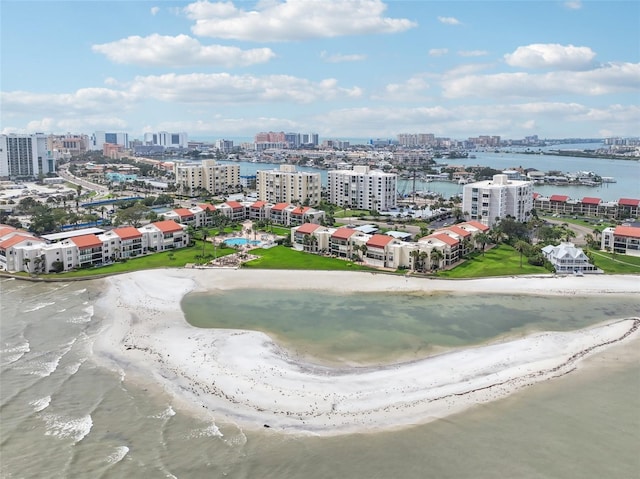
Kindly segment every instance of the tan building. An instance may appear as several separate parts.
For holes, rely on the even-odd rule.
[[[292,165],[280,165],[280,169],[270,170],[263,170],[257,171],[256,178],[256,188],[258,199],[264,201],[271,203],[283,203],[283,202],[296,204],[315,205],[319,204],[321,200],[321,173],[300,172]]]
[[[219,165],[213,160],[204,160],[200,163],[180,164],[176,165],[176,184],[179,191],[191,196],[197,195],[200,190],[205,190],[211,194],[226,194],[241,191],[240,172],[240,165]]]

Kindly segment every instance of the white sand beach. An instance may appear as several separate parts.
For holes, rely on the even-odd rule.
[[[219,418],[250,428],[262,428],[267,425],[277,431],[329,435],[389,429],[422,423],[461,411],[471,406],[504,397],[524,387],[574,371],[582,359],[619,343],[639,339],[640,318],[620,319],[578,331],[537,333],[524,337],[445,353],[414,361],[381,367],[326,367],[293,357],[263,333],[231,330],[200,329],[188,325],[180,308],[180,300],[190,291],[221,291],[242,288],[252,288],[354,292],[438,292],[549,295],[639,295],[640,281],[637,276],[523,277],[452,281],[356,272],[269,271],[234,269],[185,269],[144,271],[105,279],[106,291],[97,304],[96,313],[105,319],[106,327],[94,344],[96,358],[119,368],[128,375],[151,378],[176,397]]]

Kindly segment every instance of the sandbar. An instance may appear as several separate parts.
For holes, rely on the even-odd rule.
[[[540,332],[517,338],[506,338],[484,345],[455,350],[412,361],[375,367],[327,367],[292,355],[261,332],[221,329],[200,329],[187,324],[179,302],[188,292],[244,289],[319,290],[345,292],[437,292],[548,295],[639,295],[640,285],[639,277],[622,275],[506,277],[471,280],[443,280],[361,272],[284,271],[233,269],[166,269],[131,273],[104,279],[105,289],[95,308],[105,327],[93,344],[94,356],[128,375],[150,378],[175,397],[222,420],[233,422],[245,428],[262,428],[296,434],[331,435],[386,430],[424,423],[456,413],[475,405],[499,399],[530,385],[564,375],[576,369],[581,360],[616,344],[639,339],[640,318],[610,319],[596,326],[569,332]]]

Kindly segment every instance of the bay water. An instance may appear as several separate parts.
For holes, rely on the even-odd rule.
[[[103,368],[92,356],[92,343],[110,320],[94,314],[93,307],[104,285],[101,281],[38,283],[0,278],[0,477],[5,478],[320,478],[483,478],[506,477],[533,478],[636,478],[640,469],[640,357],[637,340],[610,349],[589,359],[578,371],[447,418],[401,430],[323,437],[282,435],[268,430],[247,431],[208,412],[197,413],[166,393],[153,382],[135,382],[120,371]],[[574,329],[605,320],[638,315],[639,303],[636,298],[566,298],[427,296],[390,296],[383,298],[298,292],[235,291],[219,295],[189,295],[183,305],[191,323],[209,327],[240,327],[268,330],[287,346],[324,361],[377,363],[412,357],[441,348],[459,347],[542,329]],[[277,315],[279,324],[267,323]]]

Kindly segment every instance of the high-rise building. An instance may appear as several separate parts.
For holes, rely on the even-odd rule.
[[[533,182],[510,180],[506,174],[493,175],[493,180],[488,180],[466,184],[463,188],[462,211],[468,213],[471,220],[476,220],[487,226],[491,227],[499,220],[509,216],[520,222],[527,221],[533,208]]]
[[[355,165],[352,170],[333,170],[328,172],[329,202],[341,206],[347,206],[358,209],[381,211],[386,211],[396,206],[397,184],[397,174],[387,173],[380,170],[370,170],[368,166]]]
[[[53,156],[60,155],[78,155],[88,152],[90,141],[88,136],[83,134],[74,134],[68,133],[64,135],[49,135],[47,138],[47,149],[53,152]]]
[[[240,166],[236,164],[230,165],[218,165],[215,160],[204,160],[199,163],[176,164],[176,184],[178,191],[191,196],[198,194],[200,189],[204,189],[211,194],[226,194],[241,191],[240,170]]]
[[[122,146],[123,148],[128,149],[129,145],[128,133],[114,133],[102,131],[95,131],[91,138],[90,150],[102,150],[105,143]]]
[[[296,171],[295,165],[280,165],[280,169],[270,170],[258,170],[256,176],[256,185],[257,195],[259,200],[273,203],[284,203],[316,205],[320,203],[321,199],[321,173],[302,172]]]
[[[47,149],[47,137],[41,133],[34,134],[18,134],[0,135],[0,177],[4,177],[14,179],[19,178],[32,179],[55,172],[55,159],[51,151]]]
[[[166,148],[188,148],[188,136],[186,132],[176,133],[171,133],[164,131],[155,133],[153,132],[148,132],[144,134],[144,141],[145,145],[153,145],[162,146]]]
[[[220,139],[215,142],[215,148],[221,152],[222,153],[230,153],[233,151],[234,145],[233,141],[231,140]]]

